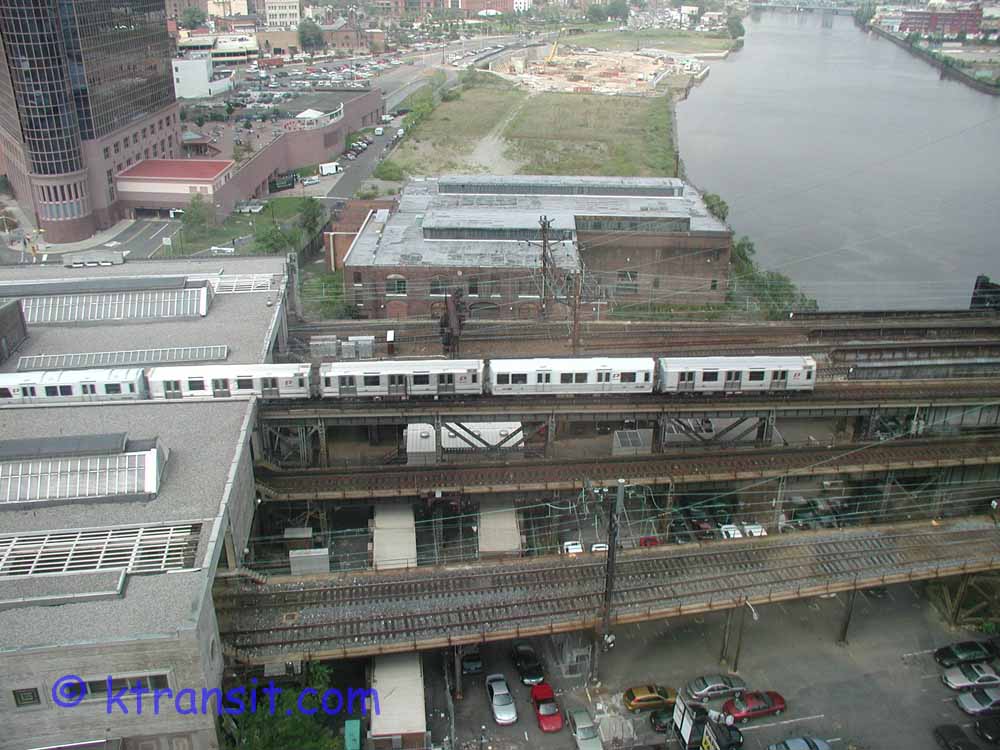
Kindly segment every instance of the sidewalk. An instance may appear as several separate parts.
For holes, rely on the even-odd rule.
[[[101,231],[89,238],[77,242],[56,244],[44,242],[44,234],[38,244],[38,254],[61,254],[97,248],[111,240],[133,224],[135,220],[122,220],[111,227]],[[20,250],[20,238],[25,235],[30,237],[37,231],[32,218],[25,213],[13,198],[5,199],[7,209],[15,218],[19,225],[18,229],[13,230],[6,238],[12,250],[16,251]]]

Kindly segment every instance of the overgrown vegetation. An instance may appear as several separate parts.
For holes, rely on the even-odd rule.
[[[345,304],[343,289],[343,276],[341,271],[333,272],[315,273],[307,272],[304,276],[302,284],[301,297],[306,317],[310,319],[321,318],[340,318],[349,317],[350,311]]]
[[[400,181],[404,180],[404,173],[402,167],[392,160],[386,160],[379,163],[373,172],[373,176],[378,179],[388,181]]]
[[[680,30],[660,29],[645,29],[637,31],[593,33],[573,36],[570,40],[576,46],[613,50],[634,50],[651,47],[659,48],[679,53],[722,52],[733,47],[733,41],[726,32],[708,34]]]

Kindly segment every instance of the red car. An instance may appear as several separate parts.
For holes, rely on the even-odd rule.
[[[781,695],[773,691],[746,692],[741,696],[729,700],[723,705],[722,712],[733,717],[734,719],[745,723],[751,719],[771,715],[780,715],[786,708],[786,702]]]
[[[532,687],[530,695],[535,712],[539,727],[544,732],[559,732],[563,726],[563,718],[555,699],[554,693],[551,686],[543,682]]]

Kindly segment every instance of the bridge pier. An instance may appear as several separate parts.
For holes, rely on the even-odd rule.
[[[453,654],[454,676],[455,681],[454,700],[463,700],[462,685],[462,667],[461,660],[463,647],[458,646],[453,648]]]
[[[330,457],[325,420],[317,420],[316,428],[318,436],[319,448],[318,454],[320,467],[327,468],[330,466]]]
[[[730,670],[731,673],[738,674],[739,661],[742,649],[745,626],[745,622],[746,612],[748,607],[745,599],[740,606],[740,612],[737,635],[736,651],[734,656],[732,668]]]
[[[842,623],[839,637],[837,641],[837,645],[845,646],[848,644],[847,635],[853,612],[854,605],[857,593],[857,589],[852,589],[848,595],[848,600]]]
[[[949,616],[949,623],[953,626],[957,626],[961,610],[961,606],[972,578],[972,574],[967,573],[962,576],[957,590],[952,603],[952,607]]]
[[[733,609],[726,610],[726,616],[723,633],[722,645],[719,658],[719,664],[723,667],[727,664],[727,660],[730,638]]]

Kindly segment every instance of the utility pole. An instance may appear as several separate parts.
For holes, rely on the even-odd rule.
[[[539,220],[540,225],[541,247],[541,312],[544,317],[547,305],[547,282],[548,276],[551,271],[550,267],[549,244],[549,230],[551,227],[551,220],[546,216],[542,216]]]
[[[582,276],[579,270],[575,273],[572,316],[572,351],[574,356],[579,355],[580,343],[580,307],[582,292]]]
[[[609,634],[616,569],[616,555],[618,543],[619,525],[619,518],[624,509],[625,488],[626,484],[624,479],[618,479],[617,492],[612,511],[609,515],[609,527],[607,559],[604,596],[602,606],[602,617],[597,641],[593,650],[591,665],[591,682],[595,683],[599,682],[599,655],[602,650],[608,650],[613,646],[614,638]]]

